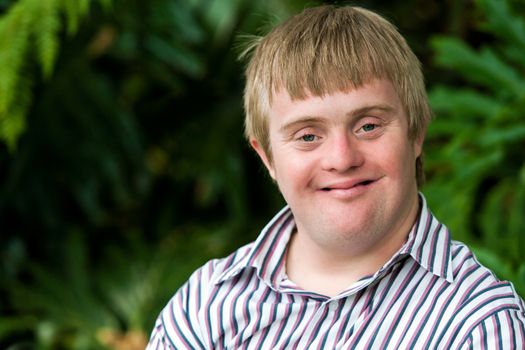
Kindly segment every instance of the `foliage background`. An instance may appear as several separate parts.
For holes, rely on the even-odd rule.
[[[262,226],[283,203],[273,185],[242,137],[242,63],[236,60],[243,36],[263,32],[277,21],[319,2],[294,0],[279,1],[245,0],[0,0],[0,271],[0,349],[142,349],[160,308],[194,269],[212,257],[219,257],[254,238]],[[521,294],[525,296],[525,132],[525,46],[524,3],[510,0],[388,1],[356,1],[354,4],[377,10],[394,21],[422,61],[436,117],[429,130],[426,146],[427,185],[422,189],[436,214],[450,227],[454,238],[470,243],[481,260],[502,278],[511,280]]]

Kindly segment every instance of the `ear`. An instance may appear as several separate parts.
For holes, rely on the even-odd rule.
[[[420,156],[422,154],[422,150],[425,137],[425,132],[421,132],[421,134],[415,137],[414,142],[413,140],[414,153],[416,158]]]
[[[250,144],[259,156],[263,163],[267,169],[271,177],[275,180],[275,171],[266,153],[259,143],[254,137],[250,138]]]

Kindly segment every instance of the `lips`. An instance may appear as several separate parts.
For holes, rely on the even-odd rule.
[[[321,188],[322,191],[341,190],[348,190],[362,186],[366,186],[374,182],[376,180],[370,179],[358,179],[360,180],[355,180],[339,182],[327,185],[327,186]]]

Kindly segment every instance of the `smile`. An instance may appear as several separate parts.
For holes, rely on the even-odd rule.
[[[361,181],[349,181],[337,183],[321,188],[322,191],[344,190],[348,190],[357,187],[362,186],[366,186],[376,181],[374,180],[363,180]]]
[[[376,180],[365,179],[367,180],[347,181],[331,184],[325,187],[320,188],[320,193],[326,193],[339,199],[349,199],[357,196],[365,192],[370,186],[376,182]]]

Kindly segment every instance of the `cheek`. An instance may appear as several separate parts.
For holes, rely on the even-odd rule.
[[[295,191],[299,190],[309,184],[313,177],[315,172],[313,171],[314,167],[313,162],[306,157],[297,157],[297,155],[288,155],[284,154],[274,159],[276,180],[283,193],[288,192],[292,189]]]
[[[389,174],[390,177],[407,181],[412,174],[415,174],[415,157],[413,145],[402,142],[393,142],[370,153],[368,158],[381,167],[385,173]]]
[[[413,145],[406,145],[406,147],[398,151],[397,155],[397,159],[396,166],[398,167],[397,172],[402,177],[405,182],[410,182],[415,181],[416,165],[416,159],[417,157]]]

